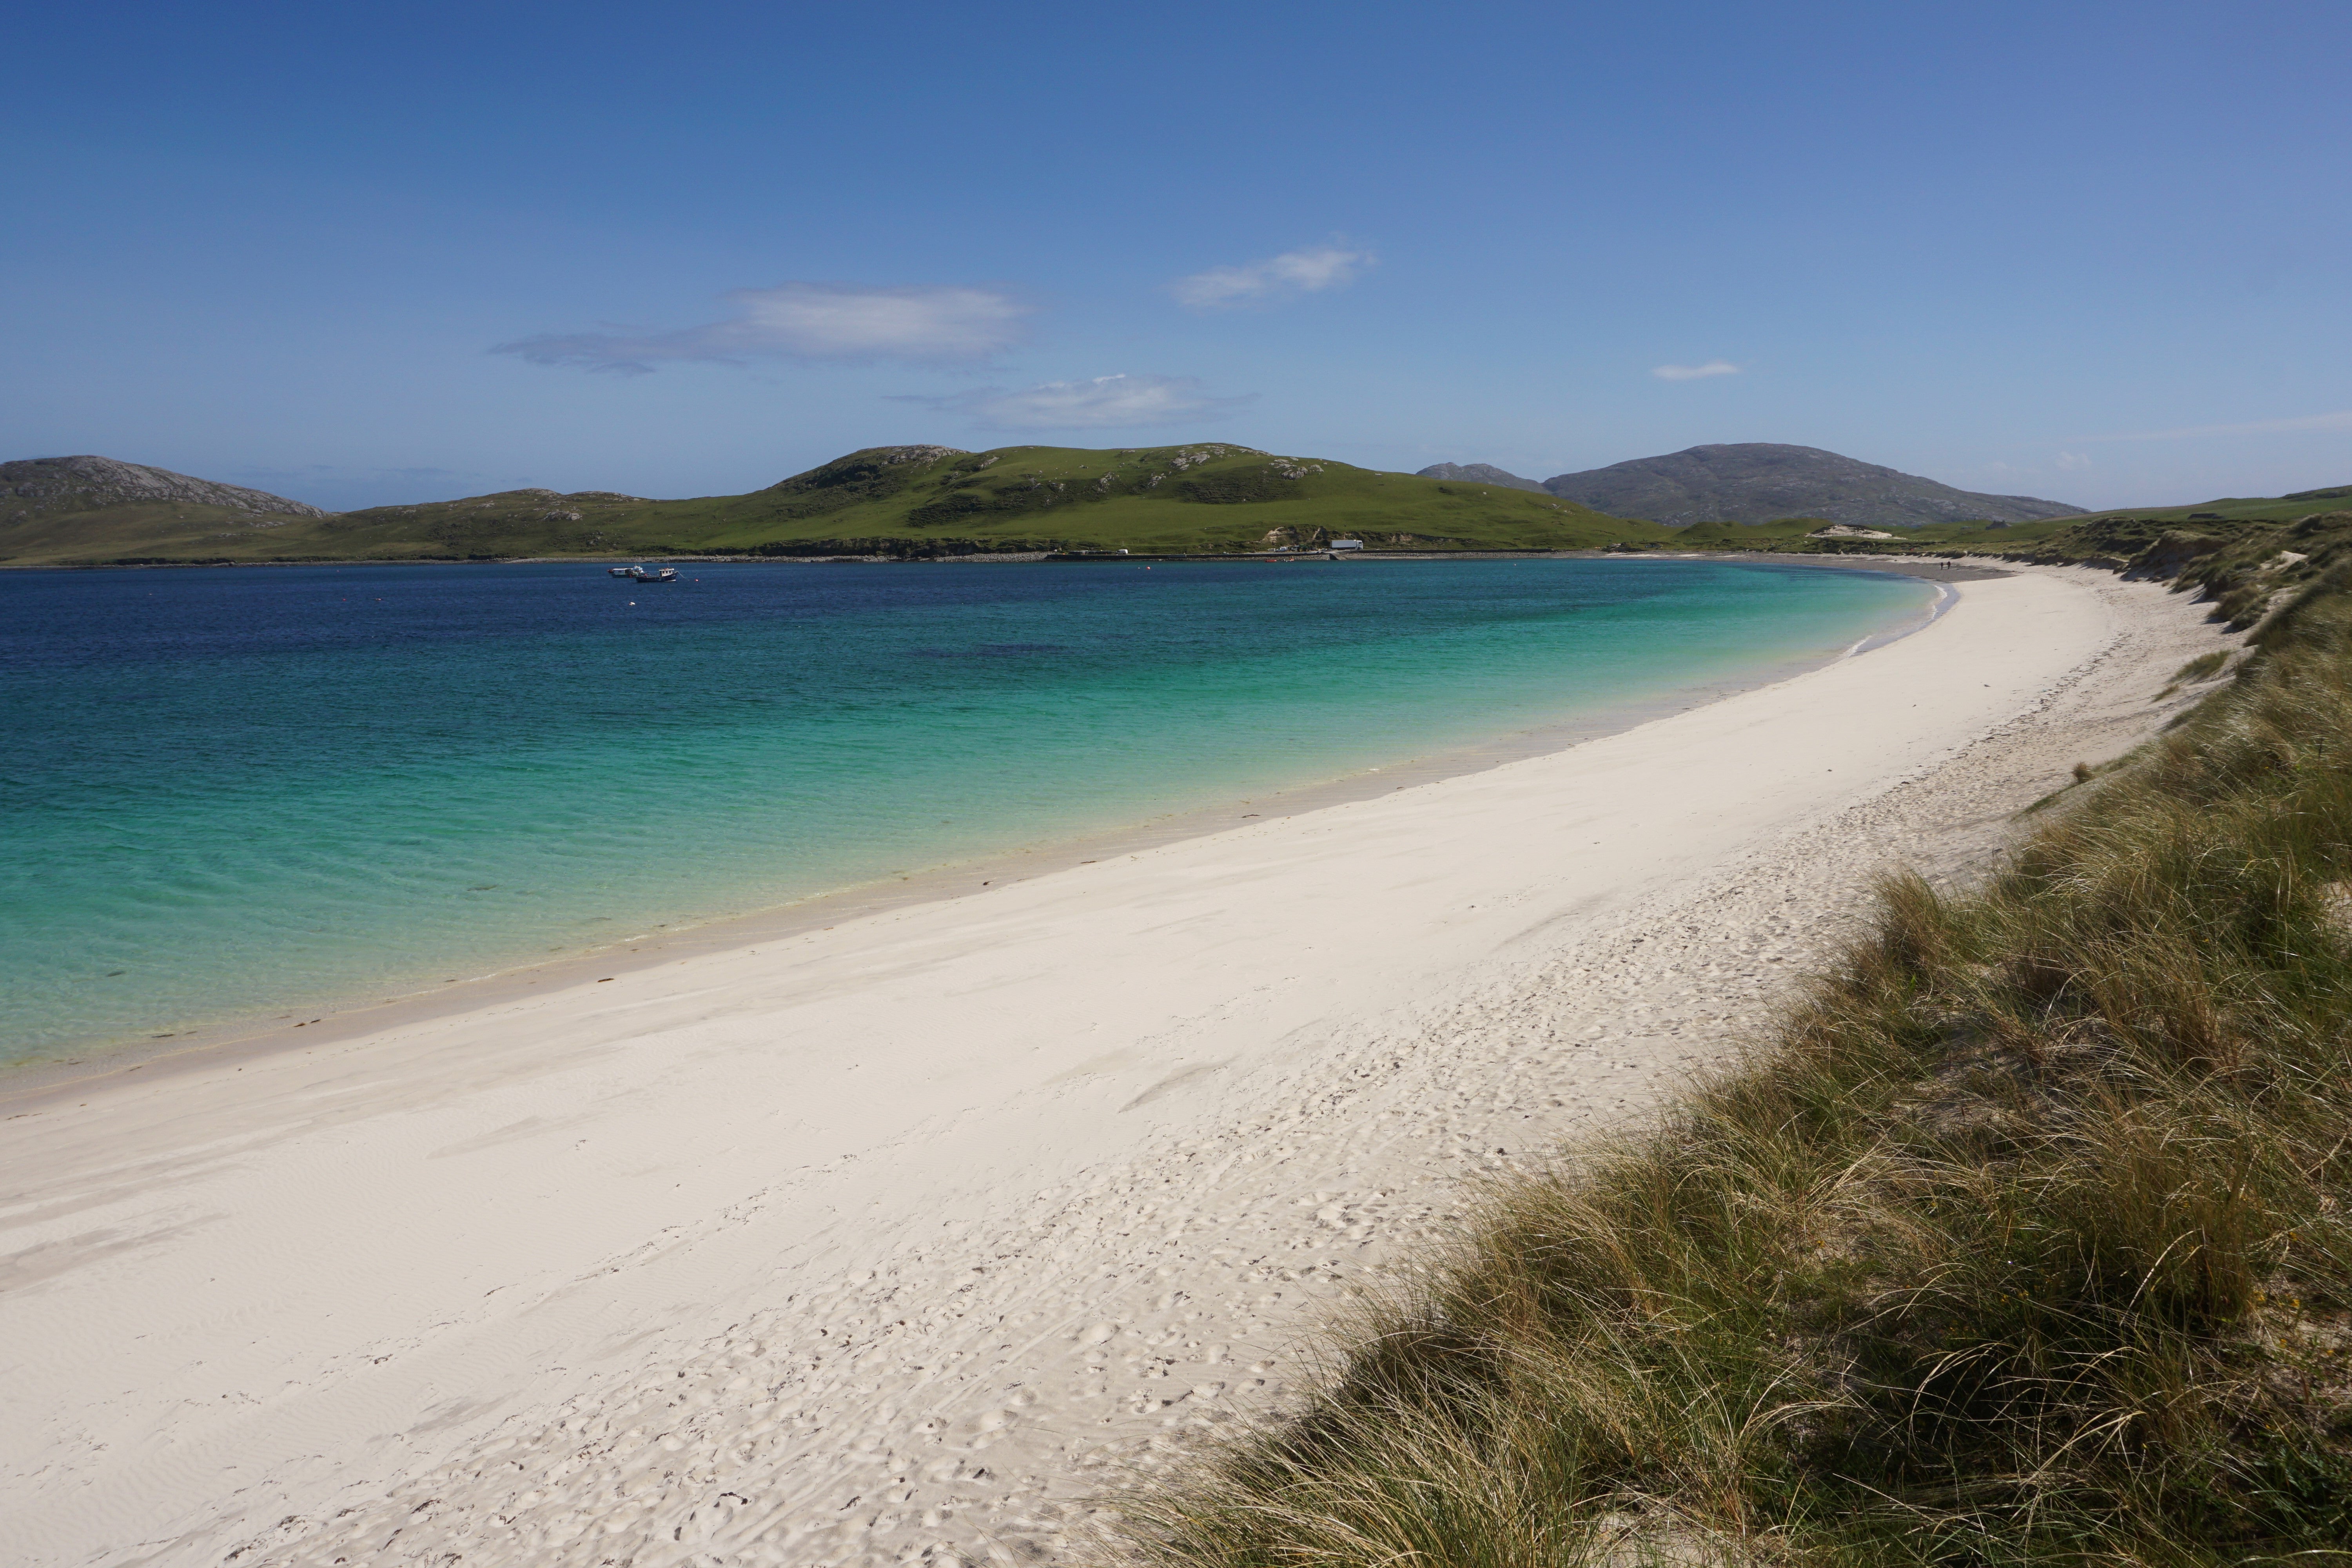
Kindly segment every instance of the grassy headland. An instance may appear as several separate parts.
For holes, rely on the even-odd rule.
[[[2352,519],[2352,487],[2337,487],[2271,498],[2231,498],[2172,508],[2126,509],[2022,523],[1950,522],[1877,531],[1878,538],[1825,536],[1830,525],[1822,519],[1796,517],[1752,525],[1706,521],[1677,530],[1664,547],[1715,551],[1750,550],[1793,553],[1982,554],[2052,563],[2151,564],[2142,558],[2169,537],[2175,554],[2183,544],[2242,556],[2273,552],[2294,537],[2309,537],[2313,518]]]
[[[281,558],[268,552],[283,530],[307,537],[323,520],[289,514],[281,516],[203,504],[161,500],[22,518],[0,524],[0,566],[111,563],[121,560],[189,562]]]
[[[1685,1101],[1658,1125],[1497,1189],[1472,1234],[1350,1335],[1340,1372],[1312,1407],[1123,1509],[1138,1557],[1171,1568],[1317,1565],[1671,1563],[2200,1564],[2352,1557],[2352,558],[2343,513],[2320,547],[2282,561],[2266,521],[2214,530],[2223,547],[2187,560],[2227,578],[2217,613],[2252,589],[2268,610],[2229,682],[2142,753],[2048,802],[2001,875],[1974,893],[1943,897],[1909,877],[1882,889],[1872,935],[1850,947],[1753,1060]],[[2215,679],[2221,659],[2184,668],[2183,681]]]
[[[1549,496],[1498,486],[1379,472],[1322,459],[1282,458],[1227,444],[1113,450],[1019,447],[973,454],[924,447],[866,449],[751,494],[658,501],[611,493],[528,489],[443,502],[378,508],[316,519],[262,518],[197,507],[123,507],[0,527],[0,562],[16,565],[212,561],[446,560],[684,554],[929,556],[1050,550],[1232,553],[1355,536],[1373,550],[1549,550],[1664,540],[1672,531],[1654,523],[1616,520]]]
[[[2231,573],[2251,579],[2261,559],[2334,545],[2352,487],[2010,524],[1958,522],[1856,531],[1809,516],[1750,524],[1706,521],[1678,528],[1606,515],[1544,493],[1474,480],[1425,479],[1213,443],[1126,450],[1016,447],[975,453],[923,446],[865,449],[750,494],[662,501],[609,492],[532,489],[327,515],[289,515],[179,501],[151,501],[24,514],[0,524],[0,565],[168,564],[332,561],[490,561],[533,557],[627,558],[670,555],[934,557],[1038,552],[1234,554],[1318,547],[1334,538],[1358,538],[1370,552],[1588,550],[1597,549],[2002,557],[2047,562],[2087,562],[2191,574],[2201,586]]]

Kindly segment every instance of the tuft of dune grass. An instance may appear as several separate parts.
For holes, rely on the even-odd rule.
[[[2210,679],[2222,669],[2231,657],[2227,649],[2215,649],[2187,661],[2173,676],[2174,682],[2196,682]]]
[[[2130,763],[2076,789],[1985,889],[1948,898],[1907,875],[1880,888],[1872,932],[1848,948],[1752,1059],[1687,1097],[1653,1129],[1571,1152],[1554,1171],[1502,1184],[1454,1249],[1347,1328],[1336,1369],[1312,1407],[1121,1503],[1127,1554],[1155,1568],[1565,1568],[1577,1564],[2175,1564],[2352,1562],[2352,591],[2330,575],[2273,615],[2240,677]]]

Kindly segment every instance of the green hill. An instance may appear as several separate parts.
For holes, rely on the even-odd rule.
[[[2166,577],[2183,573],[2183,561],[2225,553],[2234,562],[2281,550],[2305,551],[2315,533],[2333,541],[2352,516],[2344,507],[2352,486],[2273,498],[2228,498],[2179,507],[2123,509],[2005,528],[1951,525],[1911,531],[1906,537],[1927,553],[1981,553],[2047,563],[2129,563],[2136,570],[2158,570]],[[2197,570],[2184,574],[2191,581],[2204,581]]]
[[[973,453],[937,446],[866,448],[751,494],[663,501],[602,491],[521,490],[329,515],[280,498],[90,457],[1,466],[0,565],[679,556],[881,554],[913,558],[1046,550],[1207,554],[1316,548],[1334,538],[1360,538],[1369,552],[1587,549],[1609,546],[1796,553],[1981,553],[2049,560],[2132,559],[2168,536],[2286,527],[2347,500],[2352,487],[2010,523],[1956,521],[1903,528],[1895,537],[1832,536],[1838,527],[1817,514],[1749,523],[1706,520],[1680,528],[1612,517],[1551,495],[1472,479],[1396,474],[1217,444],[1110,450],[1024,446]]]
[[[1830,526],[1821,518],[1788,518],[1758,524],[1716,521],[1694,523],[1675,531],[1663,547],[1711,551],[1753,550],[1783,553],[1983,554],[2051,562],[2130,562],[2165,540],[2196,541],[2207,538],[2254,539],[2286,535],[2294,524],[2331,510],[2340,519],[2352,490],[2349,486],[2304,491],[2275,498],[2230,498],[2169,508],[2133,508],[2014,523],[1971,521],[1926,524],[1879,538],[1824,535]]]
[[[91,455],[0,462],[0,562],[25,563],[140,552],[220,554],[223,538],[266,538],[288,525],[306,525],[331,515],[314,507],[270,493]]]
[[[0,461],[0,523],[26,523],[39,518],[132,507],[194,508],[209,515],[237,512],[283,518],[327,516],[321,509],[264,491],[203,479],[170,470],[90,455]]]
[[[2021,555],[2047,561],[2130,558],[2168,534],[2222,534],[2233,538],[2260,536],[2266,529],[2281,531],[2307,518],[2342,510],[2352,487],[2336,487],[2271,498],[2226,498],[2178,507],[2116,509],[2063,519],[2002,528],[1950,525],[1910,531],[1906,538],[1942,549]]]
[[[915,557],[1037,550],[1230,552],[1317,546],[1334,537],[1360,538],[1368,551],[1570,549],[1668,540],[1671,531],[1654,523],[1620,521],[1550,496],[1487,484],[1378,472],[1325,459],[1286,458],[1225,443],[1113,450],[1020,447],[974,453],[931,446],[867,448],[750,494],[662,501],[610,493],[536,489],[301,519],[257,516],[193,505],[119,507],[0,524],[0,562],[16,564],[332,560],[432,560],[709,553],[770,555],[887,554]]]
[[[2195,527],[2200,524],[2252,522],[2288,523],[2313,513],[2342,509],[2352,486],[2296,492],[2278,498],[2225,498],[2180,507],[2114,509],[2063,520],[2067,527],[2092,531],[2133,524],[2159,528]]]

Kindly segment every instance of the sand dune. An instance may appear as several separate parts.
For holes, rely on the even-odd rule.
[[[1466,1178],[1644,1105],[1693,1064],[1717,1058],[1890,857],[1959,868],[1990,851],[2006,813],[2148,732],[2164,676],[2216,637],[2183,600],[2097,574],[2047,571],[1962,586],[1959,606],[1921,633],[1851,660],[1554,754],[931,902],[337,1039],[54,1089],[0,1106],[0,1505],[16,1562],[47,1563],[836,1563],[1050,1557],[1118,1473],[1234,1415],[1276,1408],[1298,1375],[1300,1338],[1346,1285],[1457,1213]]]

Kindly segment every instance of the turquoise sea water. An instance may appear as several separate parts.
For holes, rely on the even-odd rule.
[[[932,865],[1118,826],[1650,701],[1835,651],[1921,615],[1935,590],[1906,578],[1711,563],[1580,560],[1282,565],[692,566],[675,586],[634,585],[582,564],[1,574],[0,672],[12,721],[0,780],[11,851],[0,864],[0,1060],[38,1058],[348,998],[379,997]]]

